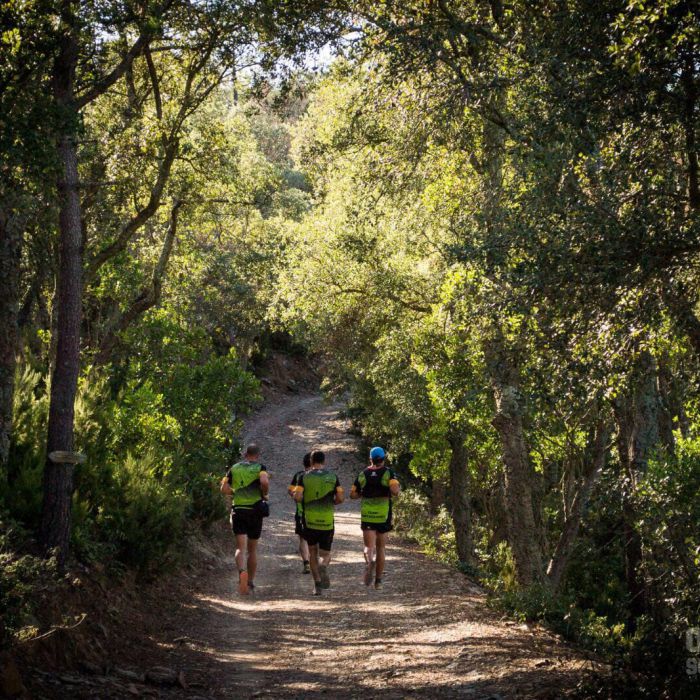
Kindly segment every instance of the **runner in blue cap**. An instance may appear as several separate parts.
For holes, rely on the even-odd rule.
[[[382,588],[382,579],[385,561],[385,547],[387,534],[392,528],[392,497],[399,494],[400,485],[393,470],[385,465],[386,453],[382,447],[376,446],[370,450],[370,465],[359,474],[354,483],[350,495],[352,499],[362,498],[361,509],[361,527],[363,531],[364,553],[366,564],[364,582],[367,587],[374,583],[374,588],[378,590]]]

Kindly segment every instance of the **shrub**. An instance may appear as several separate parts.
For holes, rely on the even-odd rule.
[[[5,514],[0,514],[0,648],[8,646],[21,628],[28,624],[40,605],[44,595],[58,585],[55,559],[40,558],[24,552],[29,542],[27,534],[19,525]]]
[[[97,523],[106,539],[114,544],[119,559],[144,574],[165,566],[172,560],[170,548],[183,542],[187,498],[184,493],[173,488],[167,477],[160,474],[159,460],[148,454],[137,458],[129,454],[122,464],[118,465],[114,474],[115,487],[114,492],[115,500],[102,509],[97,519]]]
[[[431,513],[428,499],[416,489],[407,487],[394,502],[394,514],[396,529],[418,543],[425,552],[448,564],[456,566],[458,562],[454,532],[452,521],[446,508],[442,505],[436,513]]]

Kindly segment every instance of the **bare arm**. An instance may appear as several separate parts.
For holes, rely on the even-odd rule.
[[[400,490],[400,485],[397,479],[391,479],[389,483],[389,486],[390,492],[392,496],[396,496],[399,494]]]
[[[228,481],[228,475],[221,480],[220,486],[220,490],[222,494],[228,495],[232,495],[232,490],[230,485]]]
[[[345,499],[343,487],[339,486],[336,489],[335,493],[335,497],[334,501],[336,505],[343,503]]]
[[[358,491],[355,485],[353,483],[350,494],[350,498],[353,500],[360,499],[361,495]]]
[[[263,498],[267,498],[269,491],[269,476],[267,472],[260,472],[260,482],[261,490]]]
[[[301,502],[303,498],[303,490],[304,492],[303,486],[297,486],[293,494],[293,497],[296,502]]]

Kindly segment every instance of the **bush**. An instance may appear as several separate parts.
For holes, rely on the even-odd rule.
[[[184,493],[173,488],[166,476],[161,475],[158,460],[148,453],[138,459],[129,454],[122,464],[117,467],[114,474],[115,500],[100,512],[97,522],[107,540],[115,545],[117,558],[143,573],[148,573],[165,566],[176,557],[181,548],[171,557],[171,548],[182,543],[185,526],[185,517],[187,498]]]
[[[31,617],[41,605],[43,596],[54,589],[58,584],[55,558],[43,559],[24,552],[29,542],[28,535],[20,526],[6,515],[0,514],[0,649],[8,646],[20,629],[31,622]]]
[[[87,461],[75,467],[74,480],[72,545],[74,554],[85,563],[102,562],[115,574],[125,566],[133,566],[143,573],[151,573],[170,563],[181,550],[187,517],[206,527],[227,512],[218,488],[218,478],[228,461],[227,447],[233,429],[241,422],[231,414],[248,409],[257,395],[257,380],[242,369],[233,353],[186,364],[168,366],[160,375],[165,385],[161,391],[152,379],[121,374],[122,390],[109,383],[106,376],[93,370],[81,378],[75,408],[76,449],[86,454]],[[46,379],[30,368],[18,372],[15,406],[15,425],[8,493],[1,496],[11,516],[33,530],[40,520],[48,396]]]
[[[443,562],[457,567],[458,561],[453,524],[447,509],[443,506],[435,513],[431,513],[428,499],[416,489],[407,487],[394,502],[393,510],[396,529],[418,543],[425,552]]]

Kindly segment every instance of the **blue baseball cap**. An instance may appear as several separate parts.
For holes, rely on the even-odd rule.
[[[378,459],[383,459],[387,456],[383,448],[378,446],[374,446],[370,451],[369,455],[371,460]]]

